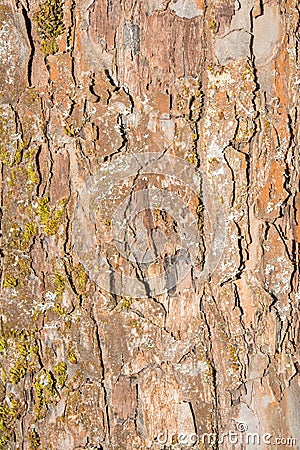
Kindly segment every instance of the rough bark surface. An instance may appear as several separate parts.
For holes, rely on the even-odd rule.
[[[0,7],[0,148],[2,186],[1,197],[1,246],[0,427],[0,449],[122,449],[189,448],[196,434],[199,442],[193,448],[237,449],[271,448],[265,441],[260,444],[222,441],[223,432],[238,431],[241,441],[247,432],[271,435],[272,448],[287,448],[284,439],[294,438],[294,448],[300,448],[299,319],[299,271],[300,209],[298,148],[299,132],[299,3],[295,0],[215,0],[64,0],[2,0]],[[215,434],[215,443],[201,439],[205,433]]]

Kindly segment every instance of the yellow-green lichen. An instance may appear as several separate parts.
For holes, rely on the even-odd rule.
[[[70,137],[75,138],[80,135],[80,133],[86,125],[89,122],[90,118],[89,116],[83,115],[82,119],[80,120],[74,118],[72,119],[68,119],[70,120],[69,122],[65,124],[64,129],[66,135]]]
[[[74,285],[79,295],[83,295],[86,293],[87,289],[88,277],[86,272],[83,267],[79,264],[75,266],[70,266],[69,268]]]
[[[238,123],[238,127],[237,132],[235,138],[235,142],[238,143],[245,143],[250,142],[255,132],[255,124],[253,120],[246,118],[240,118]]]
[[[34,20],[36,23],[38,28],[38,32],[41,39],[41,50],[43,54],[47,55],[51,54],[55,54],[59,49],[57,39],[65,30],[65,26],[63,20],[63,1],[59,0],[45,0],[39,7],[34,16]]]
[[[7,450],[14,437],[15,427],[17,420],[21,417],[22,411],[21,403],[14,394],[10,394],[8,398],[6,398],[1,402],[0,407],[0,450]]]
[[[10,194],[16,196],[18,190],[22,191],[22,196],[27,193],[31,193],[36,185],[38,184],[39,178],[35,169],[34,168],[34,163],[32,162],[29,163],[25,160],[22,166],[14,167],[10,172],[8,178],[8,185],[11,189],[10,190]]]
[[[64,127],[64,130],[67,136],[72,137],[77,137],[79,134],[82,128],[76,127],[75,128],[68,124]]]
[[[20,162],[21,154],[17,144],[18,140],[18,136],[16,133],[15,123],[14,116],[13,112],[10,107],[5,106],[1,106],[0,109],[0,161],[4,164],[8,166],[12,166]]]
[[[23,236],[24,242],[27,245],[31,243],[32,242],[32,238],[37,234],[37,226],[31,221],[27,223],[26,222],[24,234]]]
[[[38,353],[38,347],[33,333],[24,330],[22,331],[12,331],[0,338],[0,347],[1,351],[0,362],[3,367],[7,367],[8,370],[7,375],[7,379],[13,384],[18,384],[28,371],[32,372],[39,366]]]
[[[142,329],[141,320],[139,319],[134,319],[129,321],[129,326],[130,326],[135,329],[136,332],[140,335],[142,335]]]
[[[211,385],[213,383],[213,379],[214,371],[213,367],[209,359],[206,359],[205,361],[206,367],[203,373],[204,374],[204,378],[206,382]]]
[[[70,363],[73,364],[77,364],[77,359],[73,351],[70,351],[67,358]]]
[[[65,362],[61,362],[56,366],[55,366],[53,370],[56,380],[57,387],[63,388],[62,387],[64,386],[67,379],[67,365]]]
[[[130,307],[133,301],[131,297],[129,296],[124,296],[123,298],[122,296],[121,306],[120,304],[121,308],[122,309],[128,310]]]
[[[28,283],[27,278],[31,271],[30,264],[30,259],[24,255],[19,255],[15,253],[10,253],[7,257],[5,272],[3,280],[3,286],[8,289],[11,289],[13,296],[17,289],[19,293],[21,289],[26,289],[28,287]],[[21,244],[19,240],[17,248],[22,249]],[[15,246],[10,248],[16,248]]]
[[[245,67],[245,69],[242,74],[242,80],[245,81],[255,81],[255,71],[253,65],[252,65],[249,63],[247,63]]]
[[[179,439],[178,434],[173,434],[172,439],[172,445],[175,445],[179,443]]]
[[[64,308],[58,303],[55,303],[55,304],[52,310],[54,312],[59,316],[63,316],[66,312]]]
[[[241,369],[241,367],[238,355],[238,351],[235,345],[234,345],[230,343],[229,346],[228,351],[229,349],[230,368],[236,373],[239,373]]]
[[[176,106],[178,111],[190,124],[198,122],[200,118],[202,112],[204,99],[204,95],[201,86],[201,81],[196,78],[191,78],[189,79],[184,79],[178,80],[177,85]],[[194,129],[192,133],[195,133]]]
[[[2,353],[6,348],[7,341],[6,340],[4,337],[0,337],[0,353]]]
[[[11,383],[16,384],[20,382],[20,381],[24,376],[26,374],[27,368],[26,358],[21,358],[16,361],[15,365],[11,368],[9,376],[10,380]]]
[[[40,177],[38,173],[35,160],[37,151],[34,149],[27,149],[24,153],[24,159],[26,166],[25,171],[26,169],[26,174],[25,174],[27,182],[29,186],[29,191],[33,190],[34,186],[38,184],[40,180]]]
[[[55,293],[58,299],[62,300],[62,295],[65,289],[66,281],[65,276],[58,271],[56,271],[54,279],[55,291]]]
[[[53,280],[54,290],[53,294],[56,300],[56,302],[52,310],[53,311],[60,316],[64,315],[66,313],[64,308],[63,308],[61,304],[63,293],[65,290],[66,283],[66,279],[64,275],[60,272],[56,270]]]
[[[4,278],[3,285],[6,288],[11,288],[11,289],[16,287],[18,283],[18,281],[15,277],[11,276],[8,276]]]
[[[195,166],[198,166],[198,155],[194,152],[190,153],[187,157],[188,162]]]
[[[39,181],[39,177],[34,164],[31,161],[28,165],[27,170],[29,184],[34,185],[36,185]]]
[[[42,369],[34,382],[35,401],[35,405],[34,410],[36,419],[40,420],[44,418],[46,414],[49,404],[55,404],[57,400],[57,394],[55,388],[55,383],[54,379],[49,371]]]
[[[28,434],[29,450],[37,450],[40,448],[41,444],[40,438],[38,433],[37,433],[35,429],[30,429],[32,430],[29,430]]]
[[[57,233],[60,225],[61,225],[62,221],[65,211],[66,200],[64,199],[59,200],[57,208],[51,208],[49,202],[49,197],[43,197],[38,200],[37,212],[39,216],[41,224],[45,233],[49,235],[53,235]]]
[[[209,27],[211,30],[216,32],[218,28],[218,24],[215,20],[211,19],[209,22]]]

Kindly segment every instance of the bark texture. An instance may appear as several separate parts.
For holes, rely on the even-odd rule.
[[[295,438],[294,448],[300,448],[299,319],[299,255],[300,233],[299,152],[299,3],[295,0],[118,0],[10,0],[0,1],[0,158],[2,163],[1,218],[1,246],[0,427],[0,449],[122,449],[189,448],[194,433],[200,438],[194,448],[239,449],[271,448],[267,443],[245,445],[221,440],[222,434],[247,428],[249,432],[281,438]],[[204,433],[214,433],[216,442],[201,442]],[[273,448],[286,448],[284,440],[275,442]]]

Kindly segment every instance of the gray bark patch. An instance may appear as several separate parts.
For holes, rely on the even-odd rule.
[[[132,22],[126,22],[124,26],[123,35],[123,44],[126,50],[127,49],[131,49],[134,55],[139,53],[140,51],[140,27]]]
[[[217,38],[215,46],[215,54],[220,64],[224,64],[230,61],[238,58],[245,57],[249,56],[250,52],[250,34],[244,30],[234,30],[222,38]]]
[[[196,17],[202,15],[203,11],[199,8],[197,6],[195,2],[191,0],[179,0],[175,2],[174,2],[171,8],[176,14],[179,17],[191,19]]]
[[[264,11],[264,15],[257,18],[254,22],[254,38],[253,49],[257,64],[266,64],[270,61],[276,57],[280,35],[280,16],[275,8],[270,6],[265,6]]]

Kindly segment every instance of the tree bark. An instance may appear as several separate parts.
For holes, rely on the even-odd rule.
[[[300,447],[299,414],[299,275],[300,209],[298,144],[299,70],[299,3],[295,0],[227,0],[150,0],[144,1],[64,0],[3,0],[0,6],[0,92],[1,226],[1,321],[0,354],[0,449],[170,449],[181,448],[248,449]]]

